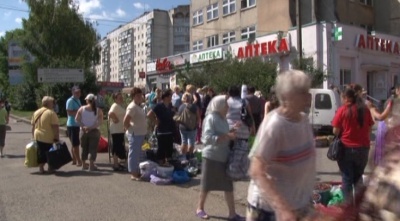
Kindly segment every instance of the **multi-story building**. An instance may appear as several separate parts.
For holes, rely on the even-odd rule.
[[[191,0],[191,50],[199,50],[245,39],[253,39],[257,36],[260,36],[279,31],[287,31],[296,25],[296,0],[211,0],[207,1],[201,0]],[[301,19],[303,25],[321,21],[332,22],[337,22],[362,27],[371,31],[375,31],[398,35],[400,32],[400,3],[396,0],[375,1],[371,0],[301,0]]]
[[[99,44],[100,48],[101,48],[100,57],[100,65],[97,65],[95,69],[98,82],[99,81],[110,81],[111,76],[110,75],[111,70],[110,67],[110,43],[109,39],[105,38],[103,38]]]
[[[189,5],[183,5],[169,11],[156,9],[145,13],[132,21],[109,32],[102,42],[107,42],[107,44],[101,43],[102,47],[102,55],[101,64],[95,67],[99,79],[114,82],[124,82],[125,87],[130,87],[134,86],[145,87],[146,83],[145,81],[146,63],[172,54],[182,53],[189,50],[190,37],[189,29],[190,25],[189,20]],[[108,54],[108,72],[103,68],[106,64],[107,58]]]

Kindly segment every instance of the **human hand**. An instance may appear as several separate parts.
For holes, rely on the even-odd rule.
[[[365,101],[366,106],[370,109],[374,107],[374,105],[372,104],[373,103],[368,100]]]
[[[297,221],[296,215],[295,215],[293,211],[286,209],[282,209],[275,212],[277,220],[278,221]]]
[[[236,132],[234,131],[227,133],[227,136],[229,140],[235,140],[236,138]]]

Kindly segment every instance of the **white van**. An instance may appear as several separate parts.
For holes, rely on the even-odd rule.
[[[312,125],[315,132],[323,132],[328,134],[332,134],[332,128],[331,124],[337,110],[341,106],[341,102],[340,95],[336,91],[328,89],[310,89],[310,93],[312,97],[310,109],[306,112],[309,114],[309,120],[311,125]]]

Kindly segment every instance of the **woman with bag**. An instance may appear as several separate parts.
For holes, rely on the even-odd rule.
[[[172,99],[172,90],[167,90],[162,93],[162,102],[157,104],[147,115],[151,121],[156,122],[156,126],[157,140],[158,146],[157,153],[158,163],[162,166],[169,166],[168,160],[171,160],[173,153],[173,145],[174,139],[175,123],[173,119],[174,114],[171,103]]]
[[[33,140],[35,140],[37,144],[37,150],[39,169],[39,173],[44,174],[45,173],[44,166],[47,162],[47,153],[53,145],[54,143],[59,141],[59,120],[57,115],[54,111],[54,98],[49,96],[44,96],[42,100],[42,106],[43,107],[34,112],[31,120],[32,130],[32,134]],[[49,173],[53,171],[52,168],[48,168]]]
[[[96,98],[94,94],[88,94],[85,99],[87,104],[83,106],[78,110],[76,117],[76,121],[80,126],[83,133],[81,137],[82,157],[82,169],[85,170],[89,169],[90,171],[94,171],[98,170],[94,163],[97,157],[97,150],[100,138],[100,132],[98,128],[102,123],[103,119],[103,113],[101,109],[96,107]],[[89,155],[90,154],[89,164],[85,163]]]
[[[143,161],[145,157],[145,153],[142,149],[143,142],[147,133],[146,124],[146,116],[145,112],[141,106],[143,99],[142,89],[134,87],[131,91],[130,96],[132,99],[131,103],[127,106],[126,114],[124,118],[123,123],[125,129],[129,144],[128,163],[128,169],[131,176],[131,180],[140,180],[141,177],[139,173],[139,164]]]
[[[202,141],[204,143],[204,147],[202,151],[202,173],[200,197],[196,212],[196,216],[203,219],[207,219],[209,218],[208,214],[204,211],[204,207],[207,195],[211,191],[224,191],[226,201],[229,211],[229,216],[228,220],[235,221],[244,220],[244,218],[236,214],[234,199],[233,182],[226,172],[226,164],[227,164],[230,151],[229,146],[230,141],[236,139],[236,133],[229,130],[229,126],[226,119],[228,108],[225,95],[220,95],[213,98],[208,106],[203,124]]]
[[[181,144],[182,142],[181,149],[182,155],[183,155],[188,159],[192,158],[195,156],[193,154],[195,146],[196,132],[196,125],[198,125],[200,121],[200,111],[197,105],[192,104],[193,99],[191,94],[186,92],[183,96],[182,99],[183,104],[179,107],[177,115],[182,117],[182,113],[186,110],[184,109],[188,108],[192,116],[196,118],[196,123],[194,127],[189,129],[189,125],[185,125],[184,122],[180,122],[179,127],[179,129],[181,137]]]
[[[124,129],[123,120],[125,116],[125,110],[123,106],[123,95],[119,92],[113,94],[113,98],[114,102],[111,107],[108,113],[109,119],[110,129],[110,133],[112,137],[112,141],[113,147],[112,146],[113,164],[113,171],[121,171],[125,169],[122,165],[118,163],[118,158],[122,160],[126,159],[125,141],[124,134]]]
[[[360,102],[360,99],[354,90],[349,88],[342,93],[343,104],[337,111],[332,122],[333,132],[335,135],[340,137],[343,148],[342,153],[337,162],[342,175],[342,187],[345,198],[348,199],[353,192],[353,188],[360,182],[366,166],[367,164],[370,145],[370,137],[371,129],[374,123],[370,112],[364,102]]]
[[[313,134],[307,115],[302,112],[309,106],[311,98],[309,91],[311,84],[310,78],[303,71],[291,70],[279,74],[276,80],[276,95],[279,100],[280,106],[268,114],[268,117],[264,119],[256,136],[255,142],[249,157],[251,161],[249,172],[251,180],[248,190],[248,196],[247,221],[294,221],[299,220],[305,216],[310,211],[310,201],[315,180],[316,173],[315,162],[315,150]]]

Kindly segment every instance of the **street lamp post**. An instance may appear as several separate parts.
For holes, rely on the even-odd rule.
[[[302,60],[303,56],[302,45],[302,27],[301,10],[301,2],[300,0],[296,0],[296,15],[297,33],[297,43],[298,57],[299,61],[300,69],[302,68]]]

